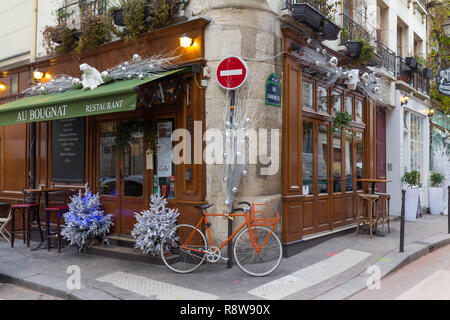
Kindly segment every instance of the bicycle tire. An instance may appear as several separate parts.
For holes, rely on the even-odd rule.
[[[171,270],[175,272],[184,274],[192,272],[199,268],[203,264],[206,255],[204,251],[207,250],[207,243],[205,237],[201,231],[193,226],[188,224],[180,224],[173,228],[165,234],[161,242],[161,246],[160,250],[162,259],[165,265]],[[187,239],[183,239],[185,234],[188,238],[191,234],[193,230],[195,233],[189,245],[190,249],[193,247],[198,250],[203,250],[203,253],[195,251],[194,252],[182,249],[180,249],[181,245],[185,243]],[[178,239],[175,246],[174,246],[172,238],[174,234],[178,234]],[[170,247],[168,252],[163,249],[169,247]],[[190,244],[192,243],[199,243],[197,244]]]
[[[234,258],[239,268],[244,272],[250,275],[257,277],[265,276],[271,273],[277,269],[281,263],[282,257],[282,247],[279,239],[272,231],[264,247],[262,248],[260,253],[256,253],[250,237],[249,229],[247,228],[240,232],[236,238],[234,245]],[[265,227],[257,226],[252,228],[252,232],[255,232],[262,243],[271,231]]]

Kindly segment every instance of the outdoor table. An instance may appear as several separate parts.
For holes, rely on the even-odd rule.
[[[365,179],[357,179],[357,181],[362,182],[370,183],[371,185],[371,193],[374,194],[375,194],[375,184],[378,183],[383,183],[392,182],[392,180],[381,179],[375,178],[369,178]],[[375,217],[375,212],[376,208],[374,207],[373,206],[372,213],[372,217]],[[384,237],[385,235],[380,232],[376,233],[375,231],[375,234],[379,236]]]

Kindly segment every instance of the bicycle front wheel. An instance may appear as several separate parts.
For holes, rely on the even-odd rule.
[[[282,248],[281,243],[277,236],[267,228],[258,226],[251,228],[251,231],[247,228],[241,231],[237,237],[234,246],[234,256],[237,264],[241,270],[250,275],[255,276],[265,276],[277,269],[281,262],[282,258]],[[255,244],[260,244],[255,247],[252,241],[252,236]],[[266,241],[264,246],[261,245]],[[261,247],[257,250],[260,245]]]
[[[180,224],[170,230],[164,237],[161,242],[161,257],[166,266],[173,271],[179,273],[189,273],[194,271],[200,267],[205,259],[205,252],[207,249],[207,242],[202,232],[198,229],[191,225],[185,224]]]

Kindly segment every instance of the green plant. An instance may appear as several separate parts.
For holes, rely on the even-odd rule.
[[[344,132],[349,130],[348,129],[352,120],[352,116],[347,112],[346,111],[340,112],[341,111],[337,112],[336,112],[333,118],[333,122],[332,131],[335,132],[346,133]]]
[[[120,155],[122,155],[129,144],[129,143],[134,133],[143,133],[144,139],[148,144],[149,148],[154,151],[155,151],[157,143],[156,132],[156,126],[152,123],[145,121],[130,120],[130,121],[123,122],[116,128],[115,137],[115,142],[116,152]]]
[[[344,26],[341,30],[341,36],[343,40],[347,40],[349,37],[349,32],[347,28],[345,27]]]
[[[430,176],[430,180],[432,188],[433,187],[438,186],[440,184],[444,181],[444,176],[442,174],[438,173],[432,172]]]
[[[372,44],[368,41],[364,39],[358,39],[355,41],[358,41],[363,44],[362,45],[361,53],[358,58],[357,63],[362,64],[366,64],[374,57],[375,53],[375,47],[371,45]]]
[[[410,187],[422,187],[422,183],[420,181],[420,174],[417,170],[413,170],[409,172],[407,170],[403,175],[401,180]]]
[[[47,54],[65,54],[73,51],[78,46],[78,42],[75,36],[75,32],[73,29],[69,29],[66,25],[59,25],[55,26],[46,26],[43,32],[43,37],[44,47],[46,48]]]
[[[78,45],[74,52],[79,54],[87,50],[92,49],[105,42],[111,39],[108,25],[104,16],[91,14],[93,13],[86,12],[81,19],[81,27],[82,33]]]
[[[339,0],[334,1],[320,0],[310,0],[309,3],[314,7],[321,11],[324,16],[328,19],[334,22],[335,20],[335,14],[341,3],[341,1]]]
[[[167,26],[172,20],[173,16],[175,12],[176,4],[176,0],[154,0],[152,3],[152,19],[150,22],[150,31],[161,27]]]

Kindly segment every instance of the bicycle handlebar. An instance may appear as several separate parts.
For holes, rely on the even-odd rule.
[[[245,204],[250,207],[251,207],[251,204],[250,203],[246,201],[241,201],[243,202],[238,202],[239,205],[244,204]]]

